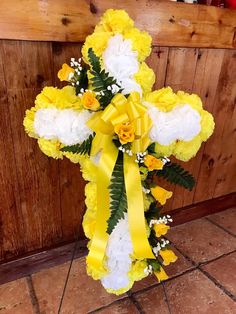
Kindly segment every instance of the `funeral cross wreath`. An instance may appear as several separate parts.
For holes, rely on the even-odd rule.
[[[158,185],[161,177],[190,191],[195,183],[193,176],[178,164],[171,162],[168,157],[173,156],[180,161],[186,161],[195,156],[203,141],[207,140],[213,132],[214,122],[212,115],[203,109],[201,99],[195,94],[188,94],[182,91],[175,92],[169,87],[151,91],[155,80],[155,73],[144,61],[151,52],[151,38],[149,34],[134,27],[134,22],[124,10],[109,9],[104,14],[92,35],[87,37],[82,48],[82,59],[71,58],[70,65],[64,63],[58,74],[59,80],[67,82],[67,86],[60,89],[46,86],[36,98],[34,107],[27,111],[24,120],[24,127],[29,136],[37,139],[39,147],[43,153],[56,159],[69,158],[72,162],[80,164],[83,177],[88,182],[85,187],[86,203],[87,209],[83,219],[83,226],[86,237],[90,240],[88,244],[87,271],[95,280],[99,279],[106,290],[111,293],[120,294],[130,289],[134,282],[154,273],[159,281],[167,279],[165,267],[176,261],[177,257],[171,249],[169,241],[164,236],[170,228],[171,216],[161,214],[162,207],[173,194]]]

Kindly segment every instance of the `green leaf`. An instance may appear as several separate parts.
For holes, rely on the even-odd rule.
[[[112,175],[110,187],[110,196],[111,200],[110,205],[111,214],[109,220],[108,218],[108,223],[107,234],[111,234],[120,219],[124,218],[124,212],[127,212],[127,200],[125,186],[124,178],[123,165],[123,154],[119,153],[114,169]]]
[[[79,82],[79,85],[76,84],[75,88],[76,90],[76,94],[77,96],[80,92],[81,88],[85,89],[84,90],[88,88],[88,81],[87,72],[87,68],[83,68],[80,72],[80,76],[79,74],[78,76],[76,72],[75,75],[76,82]]]
[[[158,219],[160,217],[160,213],[162,209],[162,206],[158,206],[158,203],[155,201],[151,203],[147,212],[145,212],[145,216],[148,222],[150,222],[151,219]]]
[[[191,191],[193,188],[195,184],[195,180],[191,173],[190,173],[183,168],[178,164],[174,163],[167,163],[162,170],[154,171],[150,172],[149,174],[149,178],[155,176],[159,177],[163,177],[170,182],[174,184],[177,184]]]
[[[88,57],[91,67],[91,68],[90,72],[92,76],[91,80],[92,86],[94,91],[100,93],[100,96],[98,96],[99,101],[102,108],[105,108],[111,101],[114,96],[114,95],[111,91],[106,88],[114,84],[118,86],[120,86],[119,85],[115,79],[108,74],[105,70],[101,68],[100,59],[97,57],[92,48],[89,48],[88,53]],[[121,87],[118,92],[122,91]]]
[[[61,151],[66,152],[70,152],[76,154],[86,154],[90,155],[90,153],[92,142],[94,137],[94,133],[93,135],[90,135],[88,139],[84,141],[80,144],[70,145],[72,146],[66,146],[60,149]]]

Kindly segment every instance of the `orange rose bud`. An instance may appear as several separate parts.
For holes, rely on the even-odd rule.
[[[129,142],[133,142],[135,138],[134,127],[132,123],[126,122],[128,123],[122,123],[115,126],[114,129],[115,133],[118,135],[119,139],[122,144],[125,144]]]
[[[64,63],[58,73],[58,77],[60,80],[61,81],[69,81],[70,79],[70,75],[73,74],[74,74],[75,70],[65,63]]]
[[[157,170],[161,170],[163,168],[164,164],[161,160],[162,159],[159,159],[151,155],[147,155],[145,158],[144,163],[148,169],[150,171]]]
[[[166,203],[167,199],[171,198],[173,193],[170,191],[168,191],[163,188],[159,186],[155,186],[157,187],[151,188],[151,192],[154,198],[162,205],[164,205]]]
[[[97,111],[95,110],[99,109],[100,105],[99,101],[98,101],[93,93],[89,91],[88,91],[84,93],[81,99],[81,102],[84,108],[87,109],[94,111]]]

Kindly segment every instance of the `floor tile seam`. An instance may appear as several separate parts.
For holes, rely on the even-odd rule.
[[[77,238],[74,244],[74,246],[71,257],[69,266],[65,280],[63,288],[62,293],[59,304],[57,314],[60,314],[61,312],[62,307],[64,298],[68,283],[72,267],[73,262],[74,262],[77,249],[79,245],[79,233],[80,229],[79,229],[77,234]]]
[[[215,286],[217,286],[223,293],[229,297],[236,303],[236,296],[233,294],[227,289],[215,278],[205,270],[200,267],[198,267],[199,271],[205,275],[209,280],[215,284]]]
[[[135,295],[131,292],[133,291],[128,291],[127,293],[130,299],[140,314],[145,314],[145,312],[142,306],[139,301],[135,298]]]
[[[236,238],[236,235],[232,232],[226,228],[222,226],[214,221],[209,218],[211,217],[204,217],[205,219],[206,220],[219,228],[223,230],[227,233],[235,238]]]
[[[161,285],[158,281],[157,283],[150,286],[144,288],[140,290],[133,292],[132,291],[132,295],[134,295],[134,296],[142,294],[157,287]],[[165,279],[165,282],[169,282],[184,275],[193,271],[197,269],[197,267],[193,267],[189,269],[187,269],[187,270],[180,273],[167,279],[166,281]]]
[[[190,262],[195,268],[201,266],[203,266],[210,263],[218,260],[219,259],[234,253],[236,252],[236,249],[233,250],[229,252],[225,253],[222,254],[212,259],[206,261],[200,262],[196,262],[193,260],[185,253],[180,249],[177,247],[175,243],[171,241],[171,245],[182,255],[184,256],[186,260]]]
[[[26,278],[25,276],[27,284],[30,297],[30,300],[35,314],[39,314],[41,313],[39,303],[36,292],[31,275],[28,275]]]
[[[165,286],[165,282],[162,282],[161,284],[162,286],[165,298],[165,302],[166,302],[169,313],[170,314],[172,314],[171,308],[167,292]]]
[[[119,299],[112,301],[112,302],[97,308],[91,311],[87,312],[87,314],[91,314],[96,313],[104,309],[106,309],[113,305],[118,304],[126,300],[129,300],[130,299],[128,295],[128,294],[124,296]]]

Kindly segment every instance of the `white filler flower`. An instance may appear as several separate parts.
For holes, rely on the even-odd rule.
[[[46,108],[44,109],[40,109],[36,112],[35,117],[34,124],[34,128],[39,137],[43,137],[46,139],[58,139],[62,144],[67,145],[73,145],[78,143],[80,144],[90,136],[93,132],[86,124],[93,114],[86,110],[78,111],[71,109],[65,109],[59,110],[55,108]]]
[[[152,142],[157,142],[162,145],[168,145],[176,140],[189,141],[193,139],[201,130],[201,117],[197,111],[193,109],[190,105],[186,104],[175,107],[172,111],[166,112],[162,112],[156,107],[150,104],[146,103],[145,104],[148,108],[148,113],[151,119],[152,119],[153,125],[150,131],[149,135]]]
[[[110,289],[117,290],[126,287],[129,283],[128,273],[131,267],[132,261],[130,256],[133,252],[133,249],[129,229],[128,221],[128,217],[127,213],[124,213],[125,218],[120,220],[114,229],[109,238],[107,247],[106,251],[107,261],[107,266],[110,272],[101,279],[102,284],[106,289]]]
[[[128,39],[124,39],[122,35],[119,34],[112,36],[109,40],[107,47],[104,52],[102,56],[105,69],[112,76],[116,79],[118,84],[124,89],[122,93],[124,94],[128,94],[132,92],[136,91],[142,94],[142,90],[140,86],[133,77],[135,73],[137,73],[139,69],[139,63],[137,59],[137,52],[132,51],[132,42]]]

